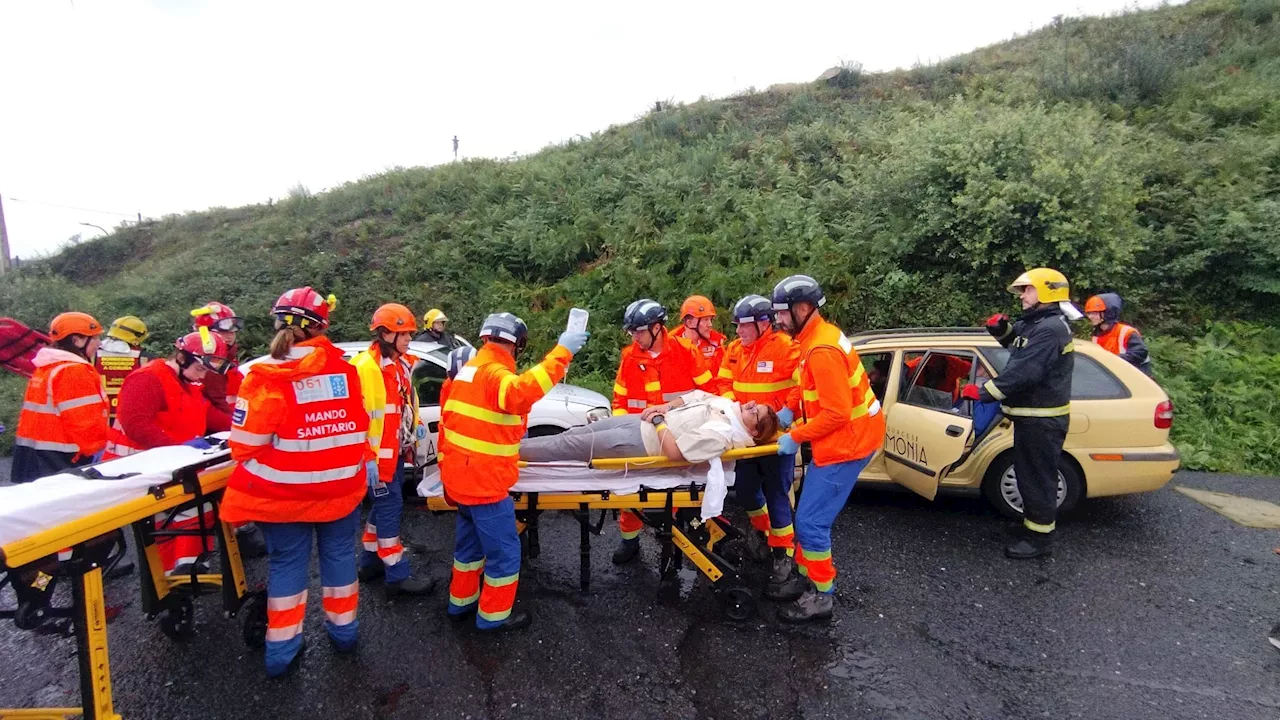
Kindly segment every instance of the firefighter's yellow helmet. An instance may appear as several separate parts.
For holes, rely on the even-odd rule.
[[[1036,288],[1039,303],[1050,303],[1070,301],[1070,292],[1069,283],[1065,275],[1053,268],[1034,268],[1022,273],[1007,289],[1014,294],[1021,294],[1022,287],[1031,286]]]
[[[121,340],[132,346],[138,346],[146,339],[149,333],[146,325],[138,316],[128,315],[115,319],[106,334],[109,337]]]

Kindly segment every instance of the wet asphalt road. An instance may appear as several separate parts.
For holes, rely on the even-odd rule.
[[[725,621],[705,582],[686,569],[679,597],[658,598],[655,542],[646,539],[644,562],[616,570],[608,562],[617,531],[608,526],[594,544],[591,594],[578,593],[578,525],[567,515],[543,516],[541,557],[523,571],[519,597],[537,618],[530,631],[507,637],[483,637],[445,620],[443,586],[428,600],[387,605],[375,584],[362,587],[359,653],[337,657],[325,643],[316,579],[307,623],[308,651],[300,673],[286,681],[266,681],[258,654],[241,645],[238,621],[223,619],[214,596],[197,604],[198,634],[187,642],[171,641],[141,615],[135,578],[109,582],[108,603],[122,609],[109,628],[116,708],[126,718],[422,718],[1107,718],[1275,719],[1280,716],[1280,654],[1265,641],[1266,632],[1280,617],[1280,535],[1241,527],[1169,488],[1148,495],[1090,501],[1063,523],[1054,559],[1014,564],[999,553],[1008,525],[976,500],[948,497],[930,505],[907,494],[860,488],[836,523],[834,552],[841,572],[836,620],[829,625],[795,628],[779,625],[767,600],[752,623]],[[0,623],[0,705],[78,704],[73,641],[19,631]],[[444,579],[450,560],[453,519],[410,510],[404,526],[416,566]],[[1280,480],[1183,473],[1172,484],[1230,492],[1280,503]],[[262,582],[264,560],[249,561],[252,581]]]

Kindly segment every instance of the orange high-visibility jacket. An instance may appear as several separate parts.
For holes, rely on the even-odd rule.
[[[731,342],[725,352],[725,357],[719,371],[723,395],[740,403],[753,400],[760,404],[768,405],[777,411],[784,407],[792,390],[797,384],[794,374],[800,359],[800,346],[786,334],[770,329],[761,335],[748,347],[739,340]]]
[[[442,409],[439,462],[441,480],[449,497],[460,504],[477,505],[501,501],[518,479],[518,457],[521,437],[525,434],[528,413],[534,403],[546,395],[564,376],[573,354],[560,345],[553,348],[541,362],[522,374],[515,374],[515,361],[509,351],[487,342],[450,383],[447,401]]]
[[[623,351],[613,390],[613,415],[638,414],[647,407],[664,403],[696,388],[715,393],[717,389],[717,380],[707,368],[701,352],[685,339],[664,330],[663,350],[656,357],[643,350],[634,342]]]
[[[418,414],[419,405],[417,393],[411,382],[411,368],[419,359],[409,353],[394,362],[383,357],[376,341],[368,349],[356,355],[350,362],[357,368],[362,385],[365,407],[370,417],[370,443],[377,455],[380,478],[390,479],[401,461],[402,450],[411,447],[415,440],[416,427],[421,423]],[[406,429],[404,415],[407,411],[410,415],[412,431]]]
[[[74,454],[75,459],[91,456],[103,449],[106,443],[108,406],[101,378],[94,366],[81,356],[54,347],[44,347],[38,351],[33,361],[35,370],[28,384],[17,426],[15,444],[39,451],[49,451]]]
[[[1113,354],[1122,355],[1128,351],[1128,347],[1131,337],[1136,334],[1141,335],[1135,327],[1117,321],[1107,332],[1094,335],[1092,338],[1095,343]]]
[[[176,372],[163,360],[154,360],[133,373],[131,378],[143,372],[157,379],[163,389],[164,409],[156,414],[156,425],[161,427],[174,445],[205,435],[210,405],[200,384],[181,382]],[[103,457],[104,460],[127,456],[149,449],[152,445],[130,438],[121,420],[118,416],[112,425]],[[126,379],[119,396],[122,403],[130,403],[130,380]]]
[[[702,355],[706,368],[712,375],[720,392],[724,392],[725,384],[721,380],[719,372],[727,352],[728,338],[723,334],[713,329],[710,332],[710,341],[697,334],[694,338],[685,337],[682,328],[678,328],[674,333],[686,340],[698,350]]]
[[[828,322],[815,312],[796,339],[802,349],[797,373],[799,384],[789,397],[788,404],[799,419],[790,432],[791,438],[798,443],[810,442],[815,465],[824,466],[868,457],[882,447],[885,434],[885,420],[856,350],[839,328]]]
[[[365,411],[356,369],[343,359],[342,351],[323,335],[298,343],[283,362],[269,360],[256,364],[243,380],[234,413],[229,447],[238,464],[229,480],[222,506],[223,517],[230,522],[331,522],[352,513],[366,494],[365,462],[375,459],[367,437],[369,418]]]

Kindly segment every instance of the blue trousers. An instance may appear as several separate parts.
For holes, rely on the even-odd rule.
[[[385,565],[385,581],[392,583],[403,581],[410,576],[410,561],[404,550],[400,535],[403,506],[402,488],[404,473],[404,464],[398,464],[395,472],[387,487],[388,492],[380,497],[374,496],[372,487],[369,492],[372,503],[362,538],[363,550],[360,559],[360,567],[367,567],[381,563]]]
[[[477,613],[477,626],[483,629],[499,625],[510,616],[514,604],[521,565],[521,550],[512,500],[508,497],[498,502],[481,505],[459,505],[455,525],[455,548],[448,613],[463,614],[475,609]]]
[[[819,467],[811,463],[806,468],[805,481],[796,512],[795,532],[799,555],[797,561],[800,571],[809,577],[819,592],[834,593],[835,566],[831,559],[831,528],[835,518],[843,508],[861,472],[870,462],[873,455],[856,460]]]
[[[770,547],[789,548],[793,546],[793,512],[791,504],[790,491],[794,474],[795,455],[772,455],[735,462],[734,490],[737,503],[748,513],[753,527],[767,535]]]
[[[267,673],[271,676],[282,674],[302,647],[313,535],[317,543],[327,632],[340,650],[354,649],[357,639],[356,607],[358,599],[357,570],[351,540],[358,523],[359,511],[357,507],[349,516],[328,523],[273,523],[259,522],[269,554],[268,569],[268,623],[265,657]]]

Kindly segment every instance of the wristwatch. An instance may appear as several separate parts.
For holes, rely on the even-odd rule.
[[[657,427],[661,425],[665,422],[665,416],[661,414],[656,414],[650,417],[650,421],[653,426]]]

